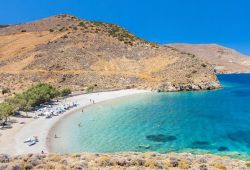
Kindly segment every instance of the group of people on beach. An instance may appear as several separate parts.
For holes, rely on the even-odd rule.
[[[95,101],[92,99],[90,99],[90,103],[95,104]],[[55,133],[54,138],[56,138],[54,139],[59,138]],[[81,127],[82,126],[80,122],[78,125],[78,127]],[[45,153],[42,149],[41,154],[45,154]],[[84,111],[82,108],[82,113]],[[99,94],[98,93],[98,95],[99,95]]]
[[[91,99],[90,98],[90,102],[94,104],[95,104],[95,101]]]

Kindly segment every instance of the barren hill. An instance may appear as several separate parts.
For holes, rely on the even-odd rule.
[[[170,44],[170,47],[171,46],[178,49],[179,50],[187,52],[194,54],[204,60],[214,65],[217,72],[222,73],[250,73],[250,57],[244,55],[232,49],[221,46],[214,44]]]
[[[97,90],[117,89],[126,88],[139,88],[163,91],[194,90],[211,89],[220,87],[212,66],[194,55],[179,51],[174,48],[167,46],[161,46],[141,39],[122,28],[116,25],[112,24],[82,20],[70,15],[60,15],[33,22],[0,28],[0,88],[22,89],[36,82],[41,81],[51,83],[58,86],[68,86],[76,90],[80,90],[92,86]]]

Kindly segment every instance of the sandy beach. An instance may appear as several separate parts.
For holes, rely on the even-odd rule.
[[[0,153],[12,155],[19,155],[31,153],[41,153],[41,151],[48,153],[49,151],[47,145],[48,136],[51,128],[60,120],[65,116],[73,113],[79,109],[89,105],[93,104],[90,99],[96,103],[125,96],[131,95],[148,92],[148,91],[144,90],[128,89],[129,90],[124,90],[104,92],[87,94],[82,94],[69,97],[63,100],[58,102],[58,106],[59,105],[66,102],[78,102],[79,104],[77,107],[73,108],[58,116],[55,116],[49,119],[45,119],[45,117],[33,118],[14,118],[18,122],[14,124],[12,128],[0,131],[1,134],[0,139]],[[39,141],[38,143],[32,146],[28,146],[24,141],[33,136],[37,136]],[[34,113],[27,113],[30,115],[34,116]],[[25,122],[24,124],[20,124],[20,122]]]

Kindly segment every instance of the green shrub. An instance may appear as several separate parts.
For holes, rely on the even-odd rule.
[[[81,23],[80,21],[78,25],[82,27],[85,27],[86,26],[84,22],[82,20]]]
[[[207,65],[204,63],[201,64],[202,67],[206,67]]]
[[[88,86],[86,90],[87,93],[90,93],[94,91],[95,86],[91,85],[92,86]]]
[[[2,93],[3,95],[11,92],[9,88],[4,88],[3,90],[2,88]]]
[[[197,73],[197,70],[193,70],[192,72],[193,74]]]
[[[123,42],[132,46],[133,44],[133,42],[138,41],[141,43],[149,44],[153,47],[157,47],[157,44],[151,43],[145,40],[143,40],[140,38],[134,35],[127,30],[114,24],[109,24],[107,30],[108,28],[107,32],[108,32],[110,36],[118,38],[119,41],[123,41]]]
[[[63,27],[59,29],[60,32],[64,31],[65,27]]]
[[[70,94],[71,94],[71,90],[69,88],[65,88],[60,91],[60,96],[66,96]]]
[[[247,162],[246,165],[249,169],[250,167],[250,162]]]

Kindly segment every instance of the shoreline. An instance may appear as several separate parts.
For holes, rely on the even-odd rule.
[[[25,124],[14,124],[12,128],[5,132],[4,136],[0,136],[0,142],[1,146],[0,150],[0,154],[18,155],[31,154],[29,153],[38,154],[42,152],[42,151],[46,153],[50,153],[48,142],[50,133],[53,127],[55,127],[57,123],[68,115],[73,113],[80,109],[82,109],[87,106],[94,104],[90,103],[90,99],[94,100],[96,104],[97,103],[122,97],[127,96],[143,93],[150,92],[146,90],[129,89],[127,90],[119,90],[115,91],[101,92],[86,94],[82,94],[70,96],[64,99],[65,100],[61,100],[56,104],[59,105],[65,102],[78,102],[79,104],[78,106],[72,109],[68,110],[64,113],[59,115],[60,116],[55,116],[49,119],[45,119],[45,117],[40,117],[36,119],[30,118],[28,120]],[[33,136],[37,136],[39,141],[38,143],[32,146],[29,146],[23,142]],[[15,119],[19,122],[23,121],[22,117]]]
[[[46,142],[46,146],[48,154],[49,153],[62,154],[64,153],[54,152],[53,151],[51,142],[51,138],[54,138],[55,132],[57,125],[63,122],[64,120],[65,119],[73,114],[85,109],[85,108],[93,106],[93,103],[90,103],[86,105],[80,107],[74,108],[71,110],[69,110],[69,113],[66,113],[66,112],[61,116],[59,120],[56,121],[50,129],[47,135]],[[116,100],[120,98],[126,97],[134,95],[139,94],[150,92],[152,92],[153,91],[141,90],[136,90],[135,93],[131,92],[134,94],[128,94],[120,96],[115,96],[114,98],[106,99],[98,101],[94,100],[96,105],[107,101],[111,101]],[[99,95],[98,93],[104,93],[126,91],[124,90],[111,90],[113,91],[99,92],[95,92],[90,94],[92,95],[96,94]]]

